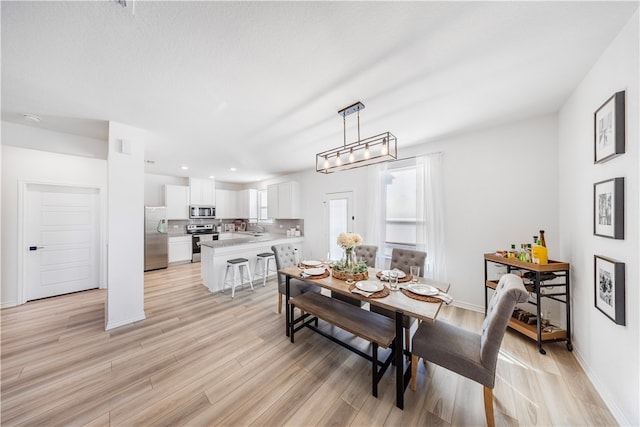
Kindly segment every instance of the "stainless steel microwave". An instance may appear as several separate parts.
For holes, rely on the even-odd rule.
[[[193,219],[205,218],[215,218],[215,206],[201,206],[191,205],[189,208],[189,217]]]

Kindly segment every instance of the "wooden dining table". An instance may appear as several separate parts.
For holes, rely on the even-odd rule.
[[[277,270],[286,277],[285,296],[285,302],[290,300],[290,279],[293,278],[331,291],[332,295],[336,293],[346,295],[366,302],[373,306],[384,308],[395,313],[395,349],[399,349],[395,354],[396,378],[396,406],[403,410],[404,402],[404,392],[410,380],[411,374],[411,357],[405,359],[404,355],[411,356],[404,350],[404,338],[402,316],[404,315],[424,321],[433,322],[436,318],[443,302],[426,302],[411,298],[399,290],[390,292],[388,296],[381,298],[372,298],[351,292],[350,287],[344,280],[338,279],[330,275],[321,279],[320,276],[302,276],[303,268],[292,266]],[[419,283],[431,285],[446,293],[449,289],[450,284],[421,277]],[[286,335],[289,336],[291,323],[294,318],[294,307],[287,303],[286,318]],[[369,280],[377,280],[376,275],[381,269],[368,268]]]

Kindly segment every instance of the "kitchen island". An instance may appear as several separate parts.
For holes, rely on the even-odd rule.
[[[235,258],[248,258],[253,278],[257,254],[265,252],[271,252],[271,246],[283,243],[303,243],[303,237],[287,237],[281,234],[261,233],[250,233],[220,233],[220,240],[201,243],[201,276],[203,283],[212,293],[221,291],[223,287],[226,264],[227,260]]]

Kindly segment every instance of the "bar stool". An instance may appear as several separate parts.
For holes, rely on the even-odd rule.
[[[222,291],[224,294],[224,290],[227,285],[232,288],[232,298],[234,298],[235,293],[235,289],[238,284],[236,278],[236,272],[239,276],[240,281],[239,286],[245,285],[244,284],[242,272],[241,266],[246,269],[247,277],[247,281],[250,285],[252,290],[254,290],[251,278],[250,268],[248,259],[244,258],[235,258],[233,259],[227,260],[225,275]],[[231,282],[232,283],[228,283],[228,276],[230,269],[232,273]]]
[[[254,272],[253,281],[258,277],[262,278],[263,283],[263,287],[266,286],[266,282],[269,272],[276,272],[277,270],[275,266],[275,254],[271,252],[266,252],[257,254],[256,262],[254,268]],[[271,262],[273,262],[273,270],[270,269]]]

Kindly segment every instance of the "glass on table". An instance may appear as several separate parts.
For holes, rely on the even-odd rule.
[[[420,274],[420,267],[418,266],[410,266],[410,270],[411,280],[412,283],[418,283],[418,279]]]
[[[398,275],[399,275],[397,270],[390,270],[389,273],[389,280],[390,290],[394,291],[398,289]]]

